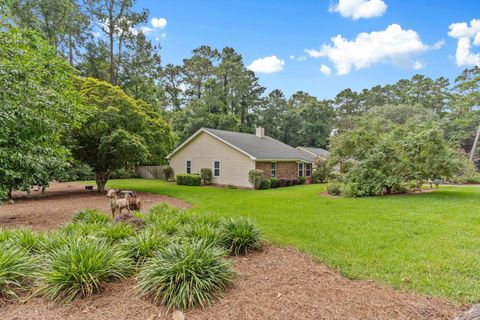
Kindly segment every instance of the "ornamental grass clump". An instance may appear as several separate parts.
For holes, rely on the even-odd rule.
[[[74,213],[72,221],[75,223],[87,223],[85,224],[100,223],[105,224],[109,222],[111,218],[97,210],[93,209],[84,209]]]
[[[38,253],[43,238],[42,234],[35,232],[30,229],[26,228],[20,228],[11,230],[8,234],[8,239],[6,239],[6,242],[11,243],[13,246],[21,248],[25,250],[29,253]]]
[[[137,229],[133,225],[120,222],[120,223],[106,225],[98,231],[95,235],[97,237],[106,239],[108,242],[113,243],[126,239],[135,235]]]
[[[8,299],[17,297],[17,291],[26,289],[30,281],[34,278],[37,265],[35,259],[25,250],[7,242],[0,242],[0,302],[3,298]]]
[[[251,220],[247,218],[239,217],[241,218],[228,218],[223,221],[222,228],[221,245],[233,255],[245,255],[254,250],[257,250],[261,248],[261,232]]]
[[[194,223],[190,225],[185,226],[185,227],[182,231],[182,237],[189,241],[193,241],[202,240],[209,244],[215,245],[219,246],[221,239],[221,233],[218,227],[207,223]]]
[[[231,282],[234,275],[231,263],[224,258],[225,251],[202,240],[192,242],[174,243],[162,249],[142,267],[139,273],[138,290],[140,294],[150,297],[157,304],[164,304],[169,308],[186,309],[198,306],[204,307],[211,304],[212,300],[221,296],[226,286]]]
[[[41,291],[48,297],[55,300],[64,300],[69,301],[79,298],[87,297],[98,291],[101,285],[105,282],[117,279],[124,279],[133,272],[132,261],[120,247],[111,244],[104,240],[89,238],[76,238],[66,246],[62,246],[44,255],[45,261],[43,269],[40,275]]]
[[[157,231],[153,229],[145,229],[140,232],[133,237],[128,238],[121,243],[121,247],[125,250],[129,257],[134,261],[137,266],[143,264],[146,259],[153,257],[156,252],[167,244],[169,240],[166,236]]]

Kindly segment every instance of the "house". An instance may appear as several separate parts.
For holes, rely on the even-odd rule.
[[[263,127],[258,127],[255,134],[244,133],[205,128],[201,128],[173,151],[167,158],[175,174],[190,173],[199,173],[201,168],[211,168],[213,175],[212,183],[220,185],[232,185],[240,187],[251,187],[248,177],[249,170],[262,169],[266,178],[274,177],[291,179],[300,176],[310,177],[312,173],[312,167],[316,157],[311,154],[301,151],[265,135]]]
[[[327,160],[330,154],[330,152],[326,150],[321,148],[307,147],[297,147],[296,149],[307,154],[316,158],[319,158],[325,161],[326,160]]]

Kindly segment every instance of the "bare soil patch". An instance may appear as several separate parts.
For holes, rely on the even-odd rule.
[[[235,282],[227,291],[223,299],[204,309],[197,309],[186,312],[187,319],[192,320],[223,319],[340,319],[344,320],[357,319],[451,319],[462,312],[462,307],[453,305],[440,298],[428,298],[413,293],[401,292],[372,281],[354,281],[346,279],[334,271],[294,249],[268,246],[265,250],[245,257],[232,258],[237,274]],[[0,318],[7,320],[47,319],[52,320],[124,319],[135,320],[171,319],[171,314],[163,307],[155,306],[135,294],[135,278],[128,281],[108,284],[102,292],[88,299],[78,300],[66,305],[49,301],[42,298],[34,298],[24,303],[12,303],[0,306]]]
[[[92,190],[85,190],[84,185],[80,183],[71,182],[69,183],[52,183],[50,187],[43,193],[40,191],[32,191],[31,193],[17,192],[13,194],[14,203],[0,206],[0,227],[9,227],[28,226],[35,230],[47,230],[55,228],[70,221],[72,217],[72,213],[78,210],[87,208],[98,209],[106,213],[111,214],[110,205],[109,201],[104,194],[100,194]],[[189,204],[181,200],[162,195],[146,193],[138,193],[143,202],[142,211],[146,211],[153,205],[160,202],[166,202],[178,207],[186,208],[190,208]]]

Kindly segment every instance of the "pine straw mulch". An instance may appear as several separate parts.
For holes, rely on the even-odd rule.
[[[324,265],[316,262],[309,256],[291,248],[267,246],[264,250],[245,257],[232,258],[237,274],[234,284],[229,288],[223,298],[204,310],[199,308],[186,312],[186,317],[191,320],[210,319],[340,319],[344,320],[357,319],[451,319],[462,312],[467,307],[454,305],[441,298],[430,298],[411,293],[398,291],[373,281],[356,281],[347,279]],[[108,284],[101,292],[88,299],[78,300],[68,304],[55,303],[41,298],[33,298],[22,304],[18,302],[6,304],[0,307],[0,318],[5,320],[42,319],[55,320],[122,319],[126,320],[149,319],[171,319],[171,314],[163,307],[157,307],[137,296],[134,289],[135,279],[130,279],[124,282]]]

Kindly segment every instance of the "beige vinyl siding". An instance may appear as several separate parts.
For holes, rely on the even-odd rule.
[[[191,159],[192,173],[199,173],[201,168],[210,168],[214,172],[214,161],[220,161],[220,177],[213,177],[213,183],[224,185],[233,185],[241,187],[252,187],[248,180],[248,172],[255,168],[255,162],[247,156],[205,132],[201,132],[200,134],[181,149],[171,156],[170,161],[170,165],[174,170],[175,174],[179,174],[186,173],[186,161]]]

